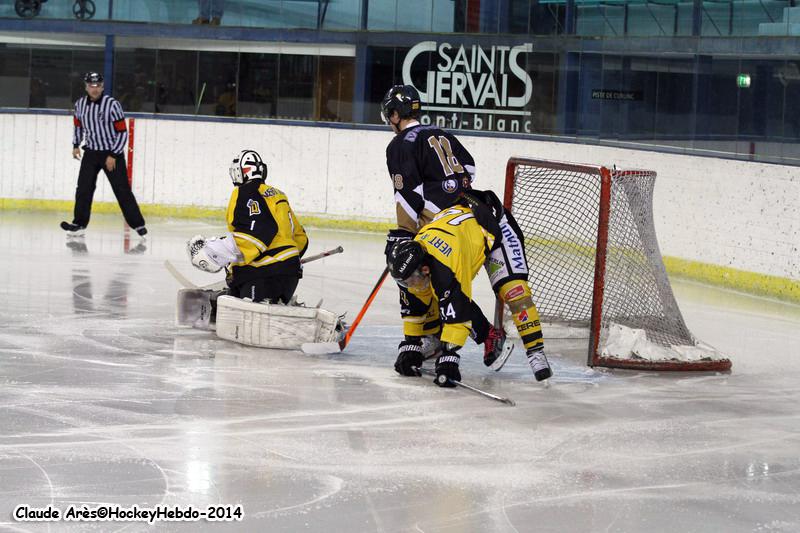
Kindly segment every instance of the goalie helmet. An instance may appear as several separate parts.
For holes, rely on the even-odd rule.
[[[418,283],[411,283],[412,278],[423,277],[419,270],[426,255],[425,251],[419,242],[412,240],[398,242],[392,249],[389,255],[389,269],[392,276],[399,285],[406,287],[413,285]]]
[[[258,153],[253,150],[246,149],[241,152],[232,162],[229,169],[230,178],[236,187],[252,179],[266,179],[267,175],[267,167]]]
[[[385,124],[390,125],[389,118],[395,110],[401,119],[411,118],[415,118],[419,116],[421,108],[420,93],[411,85],[394,85],[388,90],[381,103],[381,115]]]

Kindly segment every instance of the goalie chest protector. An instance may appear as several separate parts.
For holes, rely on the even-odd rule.
[[[217,301],[216,332],[218,337],[247,345],[270,348],[301,350],[301,344],[311,342],[329,342],[338,341],[342,329],[339,319],[333,312],[323,309],[279,304],[257,303],[229,296],[220,296]]]

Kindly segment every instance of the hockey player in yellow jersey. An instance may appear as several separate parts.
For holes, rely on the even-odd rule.
[[[256,151],[244,149],[232,162],[229,171],[234,188],[228,204],[226,216],[228,234],[218,238],[207,239],[199,235],[190,240],[187,246],[193,265],[208,272],[215,272],[227,267],[229,295],[251,299],[254,303],[266,300],[272,303],[288,303],[293,295],[302,274],[300,259],[307,249],[308,241],[305,231],[292,210],[286,195],[276,188],[265,183],[268,168]]]
[[[464,345],[472,327],[471,321],[473,316],[472,281],[502,238],[502,228],[490,217],[479,216],[467,205],[459,204],[440,211],[429,224],[422,227],[414,239],[397,243],[390,252],[389,265],[393,278],[421,301],[438,310],[442,324],[440,334],[443,351],[436,361],[436,383],[442,386],[454,386],[450,380],[461,381],[458,350]],[[535,306],[531,306],[514,314],[514,320],[527,351],[528,360],[538,381],[549,378],[552,373],[544,353],[541,328]],[[418,369],[423,363],[422,352],[412,343],[402,344],[394,369],[402,375],[419,375]],[[413,316],[411,320],[404,320],[404,334],[408,337],[418,334]],[[512,287],[520,287],[520,283],[513,283]],[[438,379],[443,376],[449,379]]]

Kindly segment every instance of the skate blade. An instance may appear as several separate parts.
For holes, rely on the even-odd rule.
[[[496,372],[502,369],[508,360],[514,348],[514,344],[508,340],[504,345],[501,353],[498,357],[489,367]]]

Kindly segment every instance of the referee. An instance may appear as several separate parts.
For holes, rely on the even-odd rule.
[[[61,222],[61,228],[74,236],[82,235],[90,220],[91,208],[98,175],[101,169],[105,172],[127,224],[141,236],[145,236],[147,231],[143,217],[129,184],[125,159],[123,154],[127,145],[128,137],[123,111],[119,102],[110,96],[103,94],[104,86],[103,76],[96,72],[89,72],[84,75],[85,89],[88,95],[76,100],[74,112],[73,158],[81,161],[75,200],[73,223]],[[84,153],[82,160],[79,147],[85,136]]]

